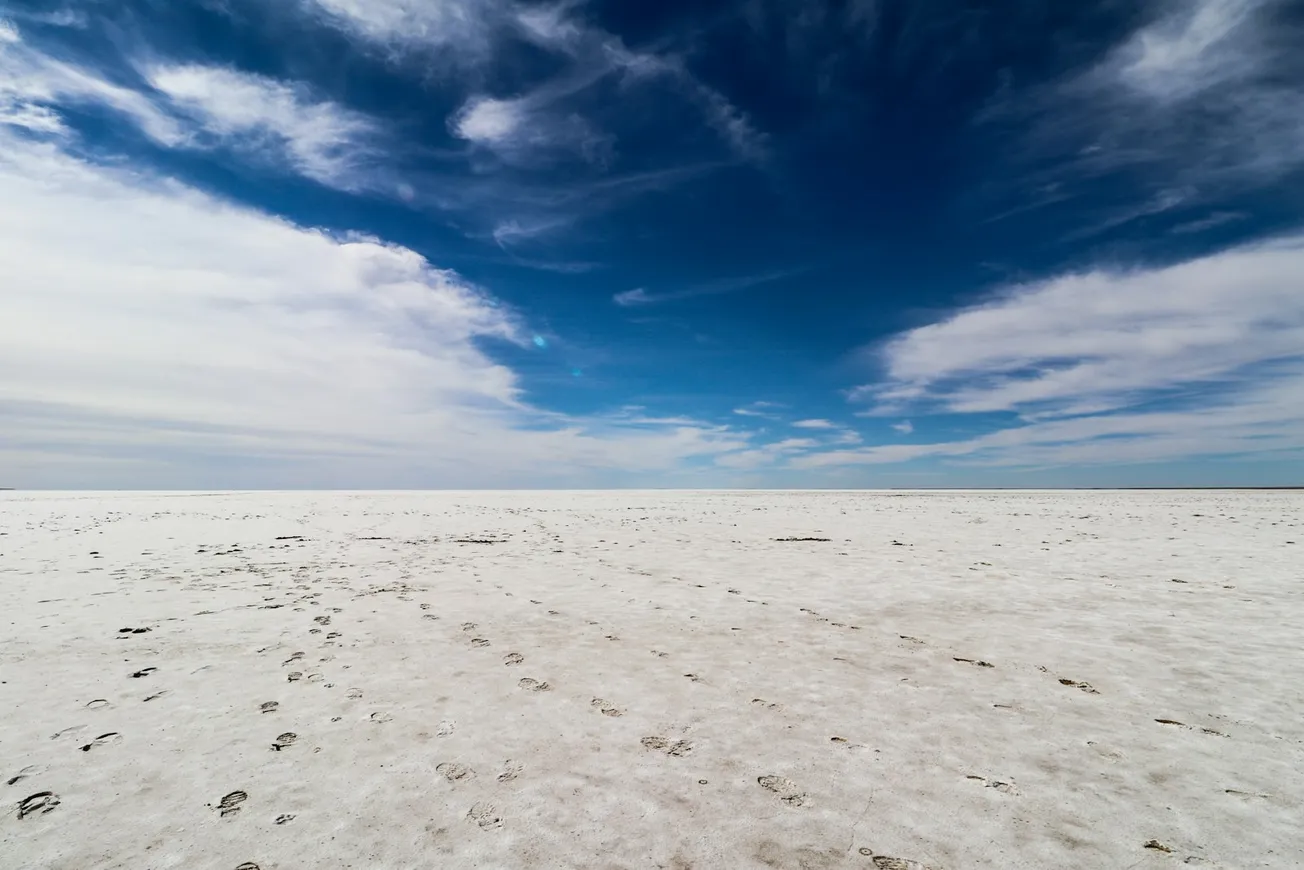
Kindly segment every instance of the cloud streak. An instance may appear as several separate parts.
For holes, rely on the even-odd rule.
[[[532,333],[507,306],[407,249],[369,237],[312,230],[210,197],[169,178],[88,163],[61,151],[57,142],[37,142],[0,131],[0,229],[6,315],[0,322],[0,372],[0,417],[6,443],[0,450],[0,472],[15,485],[230,487],[236,470],[263,485],[482,485],[588,479],[586,474],[673,472],[688,460],[743,449],[749,438],[723,427],[681,421],[638,425],[600,415],[573,417],[542,412],[529,403],[515,372],[494,360],[490,346],[525,345]]]

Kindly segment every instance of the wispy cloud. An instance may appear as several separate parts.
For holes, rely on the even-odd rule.
[[[1299,237],[1228,251],[1169,267],[1121,272],[1093,271],[1015,287],[939,322],[915,329],[890,340],[882,349],[886,381],[861,387],[859,397],[876,399],[883,414],[907,404],[922,404],[950,412],[1012,411],[1068,414],[1116,408],[1153,398],[1157,392],[1192,385],[1238,382],[1251,370],[1304,356],[1304,300],[1298,277],[1304,269],[1304,238]]]
[[[829,430],[839,428],[832,422],[825,419],[803,419],[805,420],[794,421],[791,425],[796,428],[819,430]]]
[[[775,411],[785,406],[778,403],[763,400],[753,402],[747,405],[733,409],[733,413],[740,416],[770,419],[779,419]]]
[[[897,335],[877,349],[885,377],[858,389],[852,398],[874,402],[870,414],[895,416],[905,410],[951,414],[1002,412],[1017,414],[1024,422],[960,442],[869,447],[803,459],[808,465],[895,462],[929,456],[960,457],[1010,464],[1170,460],[1212,454],[1304,449],[1304,318],[1299,275],[1304,274],[1304,236],[1233,249],[1164,268],[1087,272],[1009,288],[937,322]]]
[[[126,85],[112,81],[102,73],[53,58],[27,44],[17,26],[0,18],[0,119],[12,126],[20,126],[41,134],[65,134],[68,130],[59,109],[91,107],[110,111],[132,121],[147,137],[168,147],[184,146],[188,141],[188,134],[177,120],[158,108],[149,97]]]
[[[903,420],[891,425],[891,428],[899,433],[907,435],[912,434],[914,430],[914,427],[910,420]]]
[[[699,297],[724,294],[739,291],[785,279],[806,272],[805,268],[797,269],[774,270],[753,275],[735,277],[704,283],[681,289],[652,293],[643,288],[637,288],[619,292],[613,295],[612,300],[616,305],[623,307],[634,307],[652,305]]]
[[[373,120],[328,101],[314,99],[305,88],[230,68],[193,65],[154,65],[143,70],[149,84],[168,99],[172,108],[193,122],[199,135],[189,141],[189,145],[230,148],[288,164],[293,170],[317,182],[346,190],[358,190],[373,184],[372,169],[376,155],[372,143],[380,134]]]
[[[1125,178],[1136,199],[1093,225],[1098,232],[1149,215],[1195,207],[1227,191],[1263,188],[1304,165],[1304,118],[1298,110],[1299,72],[1296,47],[1304,36],[1304,23],[1289,13],[1289,0],[1192,0],[1152,5],[1158,14],[1088,69],[1028,91],[1011,90],[995,103],[986,118],[1016,119],[1030,130],[1029,148],[1022,156],[1037,167],[1029,176],[1052,183],[1056,192],[1042,203],[1063,202],[1104,178]]]
[[[138,168],[98,166],[67,154],[58,140],[41,142],[0,130],[0,270],[5,276],[6,316],[0,319],[0,370],[23,375],[0,379],[0,471],[17,485],[231,486],[236,479],[265,485],[484,485],[499,482],[585,481],[585,474],[672,472],[691,459],[744,449],[750,439],[725,427],[692,422],[544,413],[529,403],[515,373],[487,352],[495,344],[529,348],[530,331],[510,308],[412,251],[371,238],[308,229],[210,196]]]

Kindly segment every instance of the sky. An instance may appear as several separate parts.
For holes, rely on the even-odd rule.
[[[1286,0],[1099,0],[1089,3],[957,0],[552,0],[0,0],[0,487],[86,489],[755,487],[848,488],[1304,485],[1304,7]]]

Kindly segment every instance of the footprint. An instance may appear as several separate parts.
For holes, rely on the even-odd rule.
[[[247,793],[241,790],[237,790],[227,794],[220,801],[218,807],[220,817],[237,814],[240,810],[240,806],[248,797]]]
[[[436,765],[436,771],[451,783],[474,777],[474,772],[470,767],[454,762],[444,762]]]
[[[300,680],[303,676],[302,672],[296,671],[288,674],[287,677],[287,681],[294,682]]]
[[[18,803],[18,816],[19,820],[31,815],[49,813],[60,804],[60,798],[51,791],[44,791],[31,795]]]
[[[362,690],[358,688],[351,688],[346,691],[346,697],[353,700],[361,699],[363,696]]]
[[[342,632],[335,631],[327,634],[326,639],[331,640],[336,639],[342,636]]]
[[[691,741],[681,740],[672,742],[661,736],[650,736],[641,739],[641,743],[645,748],[650,750],[664,752],[668,755],[676,757],[682,757],[690,753],[693,747]]]
[[[932,870],[932,869],[918,862],[911,860],[885,856],[874,856],[872,860],[875,867],[879,870]]]
[[[50,739],[54,740],[67,735],[78,733],[85,730],[89,726],[83,725],[76,725],[62,730],[51,735]]]
[[[623,715],[623,711],[616,707],[606,700],[599,698],[594,698],[591,702],[591,706],[600,710],[601,714],[611,717],[619,717]]]
[[[531,678],[523,678],[517,682],[519,687],[528,691],[539,692],[549,691],[552,688],[548,682],[540,682]]]
[[[470,641],[472,646],[478,648],[482,648],[490,646],[490,640],[483,638],[474,638]]]
[[[279,735],[272,745],[272,749],[276,751],[282,750],[294,744],[298,738],[297,734],[290,732],[286,732]]]
[[[959,657],[953,657],[954,661],[973,664],[978,667],[989,668],[994,668],[994,665],[985,661]]]
[[[243,862],[234,869],[237,870],[262,870],[255,862]]]
[[[436,729],[436,737],[446,737],[452,734],[456,729],[456,723],[452,720],[445,720],[440,722]]]
[[[772,710],[781,710],[783,709],[781,704],[773,702],[768,702],[760,698],[755,698],[750,702],[754,707]]]
[[[327,615],[322,615],[320,616],[314,617],[313,621],[318,624],[322,626],[328,626],[331,622],[331,617]]]
[[[282,665],[287,665],[293,662],[303,659],[306,653],[302,651],[297,651],[290,654],[288,659],[283,662]]]
[[[1172,853],[1175,851],[1172,847],[1157,840],[1152,839],[1143,844],[1143,848],[1153,850],[1160,851],[1166,853]]]
[[[148,702],[159,698],[164,696],[168,694],[167,690],[161,690],[148,696],[147,696],[142,699],[142,702]]]
[[[461,625],[461,629],[465,632],[471,632],[477,629],[477,624],[473,622],[466,622]]]
[[[524,656],[517,652],[513,652],[507,654],[504,658],[504,664],[508,666],[514,666],[524,663]]]
[[[23,780],[44,772],[45,768],[35,765],[30,765],[20,770],[18,773],[7,780],[5,784],[11,786]]]
[[[694,673],[688,673],[683,675],[694,682],[697,683],[703,682],[703,678],[698,675]]]
[[[504,763],[504,771],[497,776],[497,782],[504,783],[515,781],[523,769],[521,764],[509,760]]]
[[[791,806],[802,806],[808,801],[808,795],[800,790],[796,783],[785,777],[774,775],[765,775],[757,778],[758,783],[767,790],[779,796],[781,801]]]
[[[129,675],[132,678],[142,678],[157,670],[157,667],[148,667],[134,672]]]
[[[370,716],[370,721],[377,723],[385,723],[392,721],[393,717],[390,713],[383,711],[372,712]]]
[[[260,704],[259,707],[261,713],[266,713],[275,712],[279,706],[279,702],[275,701],[267,701]]]
[[[973,775],[966,775],[966,779],[981,783],[986,787],[995,789],[1005,794],[1016,795],[1020,794],[1017,787],[1012,781],[990,780],[984,777]]]
[[[81,751],[88,752],[93,747],[110,745],[120,743],[123,739],[119,732],[110,732],[99,736],[92,741],[80,747]]]
[[[496,830],[501,828],[503,823],[493,804],[486,802],[477,802],[468,810],[467,818],[476,822],[479,827],[484,830]]]
[[[281,814],[274,820],[274,824],[281,825],[288,823],[296,818],[295,814]]]
[[[316,683],[322,681],[323,677],[320,673],[310,673],[304,677],[304,681],[310,683]]]
[[[1073,680],[1064,678],[1059,678],[1059,683],[1066,686],[1075,687],[1087,693],[1094,694],[1101,694],[1087,682]]]
[[[128,627],[119,629],[119,634],[141,634],[146,633],[152,630],[150,627],[134,628]]]
[[[97,699],[89,702],[84,706],[89,709],[101,709],[110,706],[110,702],[105,699]]]

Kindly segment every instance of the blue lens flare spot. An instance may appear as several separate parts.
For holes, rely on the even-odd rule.
[[[546,339],[540,335],[535,335],[533,338],[533,342],[535,346],[541,349],[547,349],[548,343]]]
[[[582,376],[582,371],[578,368],[576,368],[571,371],[572,376],[577,378]]]

